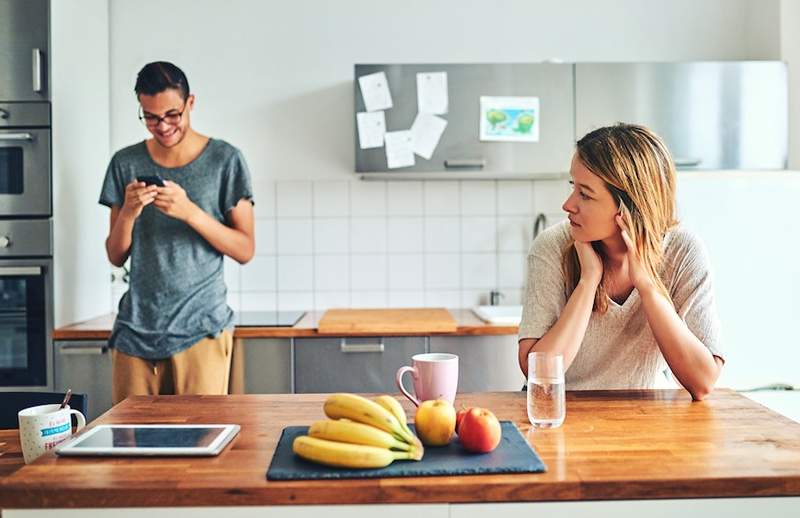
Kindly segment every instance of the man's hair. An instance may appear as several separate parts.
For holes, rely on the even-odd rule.
[[[164,91],[170,88],[178,90],[184,100],[188,99],[190,93],[188,81],[183,71],[178,67],[171,63],[163,61],[147,63],[138,73],[135,88],[136,95],[155,95]]]

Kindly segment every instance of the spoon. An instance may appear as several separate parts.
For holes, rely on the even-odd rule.
[[[68,403],[71,397],[72,393],[71,389],[68,389],[62,402],[59,409],[63,409]]]

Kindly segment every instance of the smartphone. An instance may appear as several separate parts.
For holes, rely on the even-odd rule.
[[[165,186],[163,178],[158,175],[144,175],[142,176],[137,176],[137,181],[144,182],[146,186],[155,185],[159,187],[163,187]]]

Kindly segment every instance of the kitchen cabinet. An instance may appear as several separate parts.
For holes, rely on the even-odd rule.
[[[108,346],[107,341],[56,341],[54,345],[55,357],[55,390],[63,392],[70,388],[74,392],[88,395],[86,421],[91,421],[112,407],[112,367],[111,350]]]
[[[459,355],[459,377],[458,392],[519,391],[525,384],[525,379],[518,365],[517,335],[496,335],[494,336],[431,336],[430,341],[430,352],[445,352]]]
[[[294,369],[296,393],[369,392],[396,393],[395,376],[396,372],[402,365],[410,365],[412,355],[426,352],[426,337],[371,337],[363,338],[341,337],[329,338],[298,338],[294,340]]]
[[[231,376],[231,393],[266,394],[292,393],[292,353],[291,340],[287,338],[282,339],[236,339],[234,343],[234,354],[232,359]]]

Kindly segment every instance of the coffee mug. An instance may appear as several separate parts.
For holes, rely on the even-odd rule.
[[[68,405],[61,409],[59,404],[46,404],[27,408],[18,412],[19,428],[22,451],[25,463],[29,464],[41,455],[71,437],[72,431],[71,414],[76,415],[78,423],[75,433],[81,430],[86,424],[85,416],[77,410],[71,409]]]
[[[403,366],[396,373],[396,383],[400,391],[418,407],[422,401],[437,399],[444,399],[454,404],[458,381],[458,356],[446,353],[427,353],[414,355],[412,359],[412,366]],[[408,392],[403,385],[402,378],[407,371],[412,373],[415,397]]]

